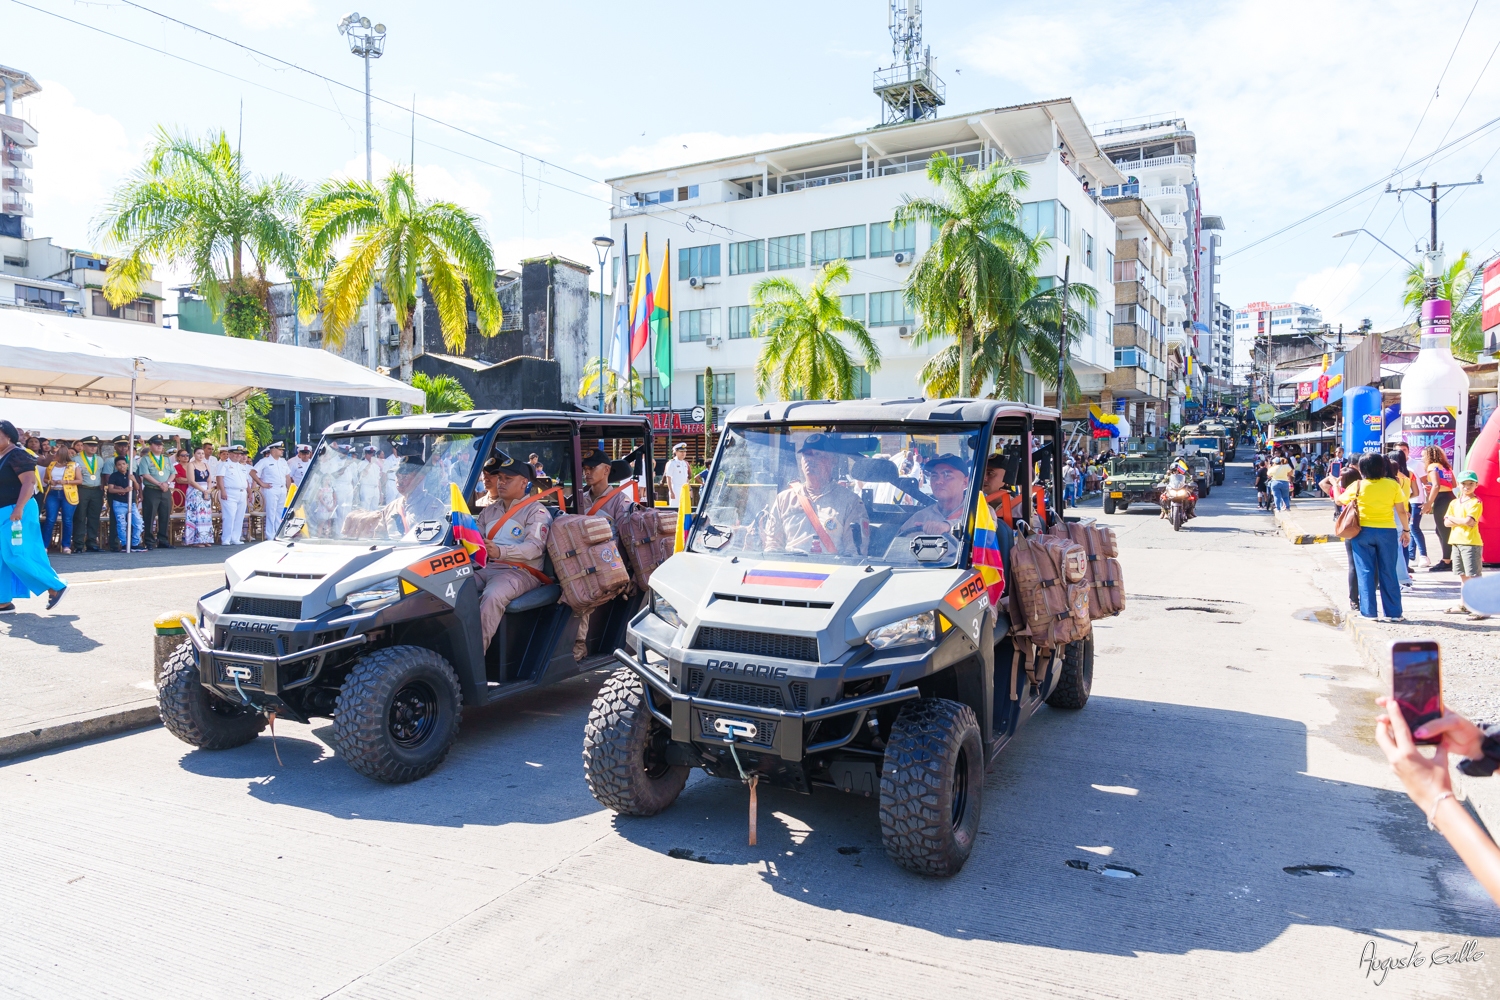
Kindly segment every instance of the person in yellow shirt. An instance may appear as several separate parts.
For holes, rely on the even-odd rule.
[[[81,470],[74,460],[71,449],[65,445],[59,445],[44,473],[45,503],[46,515],[43,537],[44,543],[50,546],[54,528],[60,518],[62,525],[60,539],[61,554],[72,554],[73,516],[79,501],[78,485],[81,481]]]
[[[1293,469],[1284,457],[1278,456],[1273,459],[1267,474],[1276,510],[1290,509],[1291,486],[1294,475]]]
[[[1361,457],[1358,466],[1362,478],[1334,497],[1339,504],[1357,503],[1361,530],[1350,542],[1350,553],[1353,558],[1359,594],[1359,612],[1363,617],[1376,618],[1376,591],[1379,595],[1379,605],[1388,620],[1403,621],[1403,612],[1396,560],[1400,558],[1398,548],[1409,544],[1409,506],[1407,496],[1398,481],[1388,475],[1389,468],[1383,455],[1371,453]]]
[[[1481,558],[1483,541],[1478,530],[1483,512],[1483,504],[1476,495],[1479,478],[1474,470],[1465,470],[1457,475],[1457,496],[1450,504],[1444,516],[1444,522],[1449,528],[1448,540],[1452,551],[1453,565],[1460,577],[1461,583],[1481,575]],[[1459,605],[1445,610],[1450,614],[1468,614],[1472,620],[1485,620],[1489,616],[1471,612],[1461,600]]]

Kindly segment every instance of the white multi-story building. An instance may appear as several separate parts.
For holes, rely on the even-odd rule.
[[[27,195],[33,190],[29,172],[32,165],[31,149],[37,144],[37,133],[30,123],[18,114],[14,101],[36,93],[42,88],[29,73],[0,65],[0,86],[3,90],[3,112],[0,116],[0,236],[26,239],[32,236],[30,225],[25,221],[34,213]]]
[[[673,359],[670,389],[661,391],[646,351],[636,360],[654,409],[689,408],[703,401],[702,372],[712,366],[716,405],[755,400],[754,368],[761,344],[750,335],[750,298],[756,282],[777,274],[810,285],[820,264],[839,258],[849,261],[853,279],[840,290],[847,314],[865,321],[881,351],[881,368],[861,375],[860,394],[887,398],[923,394],[917,372],[944,344],[913,342],[922,318],[911,313],[902,290],[911,265],[932,241],[926,226],[891,227],[890,220],[905,197],[937,194],[925,171],[929,158],[941,150],[979,168],[1005,157],[1023,166],[1029,177],[1020,221],[1029,231],[1055,237],[1038,270],[1044,282],[1059,282],[1068,258],[1070,281],[1088,283],[1102,293],[1073,349],[1072,364],[1085,394],[1097,395],[1113,365],[1111,276],[1117,228],[1096,192],[1124,179],[1104,155],[1072,101],[1065,99],[889,125],[817,141],[613,179],[612,236],[633,278],[643,238],[649,237],[651,270],[659,276],[663,252],[671,240]],[[1029,400],[1040,403],[1046,388],[1028,378]]]
[[[1150,207],[1173,242],[1166,278],[1167,293],[1166,314],[1167,349],[1175,356],[1168,386],[1171,423],[1182,423],[1181,406],[1191,390],[1191,398],[1201,398],[1207,385],[1202,363],[1208,352],[1207,336],[1198,336],[1210,327],[1212,312],[1212,286],[1206,284],[1200,252],[1203,224],[1201,201],[1195,170],[1196,138],[1181,118],[1110,129],[1098,133],[1098,142],[1126,179],[1120,189],[1105,189],[1105,196],[1138,196]]]
[[[51,311],[84,317],[123,320],[154,325],[160,323],[163,290],[160,282],[149,278],[143,283],[141,293],[134,301],[115,308],[107,302],[103,290],[109,258],[96,253],[57,246],[48,238],[23,239],[0,235],[0,307]]]

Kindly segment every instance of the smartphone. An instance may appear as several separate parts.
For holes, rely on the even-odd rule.
[[[1413,731],[1427,722],[1435,720],[1443,714],[1439,646],[1434,641],[1396,641],[1391,644],[1392,672],[1392,697],[1396,700],[1409,727]],[[1414,739],[1417,744],[1434,745],[1440,742],[1440,738]]]

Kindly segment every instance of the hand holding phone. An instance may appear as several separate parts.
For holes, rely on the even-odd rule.
[[[1414,732],[1425,723],[1435,720],[1443,716],[1439,646],[1434,641],[1396,641],[1391,644],[1392,670],[1392,697],[1396,701],[1409,728]],[[1437,734],[1413,741],[1423,745],[1437,745],[1442,739]]]

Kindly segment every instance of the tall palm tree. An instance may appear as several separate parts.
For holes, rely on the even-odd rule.
[[[414,413],[446,413],[470,410],[475,408],[473,399],[456,377],[446,375],[430,376],[424,372],[415,372],[411,380],[411,385],[425,393],[424,404],[411,407]],[[400,414],[402,404],[390,399],[387,403],[387,412],[393,415]]]
[[[959,378],[959,343],[950,344],[931,358],[918,375],[929,395],[934,397],[981,396],[986,381],[994,380],[989,398],[1020,399],[1025,390],[1026,365],[1046,384],[1056,385],[1058,370],[1058,324],[1062,306],[1062,287],[1058,285],[1033,292],[1014,312],[1007,315],[1003,324],[983,332],[976,341],[967,383]],[[1097,292],[1091,285],[1068,284],[1067,339],[1070,346],[1078,341],[1087,321],[1082,309],[1096,308]],[[1079,395],[1076,377],[1068,364],[1063,371],[1065,399]]]
[[[950,336],[957,340],[957,384],[968,386],[975,339],[1002,325],[1032,292],[1034,275],[1047,240],[1028,236],[1018,225],[1021,204],[1017,194],[1027,186],[1029,175],[1009,161],[999,161],[982,170],[966,167],[962,160],[939,152],[928,161],[927,177],[942,191],[938,198],[906,196],[893,216],[893,226],[925,221],[935,229],[933,241],[913,268],[907,282],[907,299],[921,315],[923,324],[915,339],[919,342]]]
[[[1474,266],[1469,251],[1463,251],[1438,278],[1438,297],[1448,300],[1452,305],[1452,349],[1454,354],[1468,361],[1475,361],[1483,345],[1480,271]],[[1406,275],[1403,304],[1412,310],[1414,318],[1419,318],[1428,288],[1422,263],[1418,262],[1410,267]]]
[[[595,357],[588,362],[578,388],[578,398],[586,403],[599,397],[600,375],[602,370],[606,412],[621,413],[629,405],[645,401],[644,383],[638,372],[632,369],[628,381],[607,366],[607,362],[603,358]]]
[[[469,297],[473,301],[479,332],[488,338],[498,333],[502,317],[494,282],[493,254],[482,224],[476,216],[452,202],[418,199],[410,169],[395,168],[378,184],[355,180],[331,180],[323,184],[305,206],[306,256],[310,273],[325,273],[323,333],[330,346],[339,347],[375,280],[379,280],[400,321],[400,378],[410,383],[415,312],[420,303],[418,281],[425,282],[437,307],[444,345],[450,353],[462,353],[466,342]],[[339,248],[347,250],[329,266]]]
[[[109,264],[103,293],[114,307],[136,299],[154,264],[186,267],[213,313],[233,336],[263,336],[269,325],[267,269],[273,267],[294,276],[299,255],[298,212],[304,193],[300,183],[282,174],[267,178],[248,175],[240,152],[231,147],[223,130],[202,140],[158,129],[143,165],[115,191],[94,228],[107,244],[125,250]],[[308,311],[315,305],[310,285],[297,282],[299,306]]]
[[[845,315],[835,288],[850,281],[848,262],[841,259],[825,265],[807,290],[785,276],[763,279],[752,288],[752,334],[765,339],[756,363],[757,395],[763,399],[771,388],[783,399],[792,399],[800,392],[807,399],[850,399],[854,388],[855,362],[840,335],[851,337],[867,371],[876,372],[881,364],[880,352],[864,324]]]

